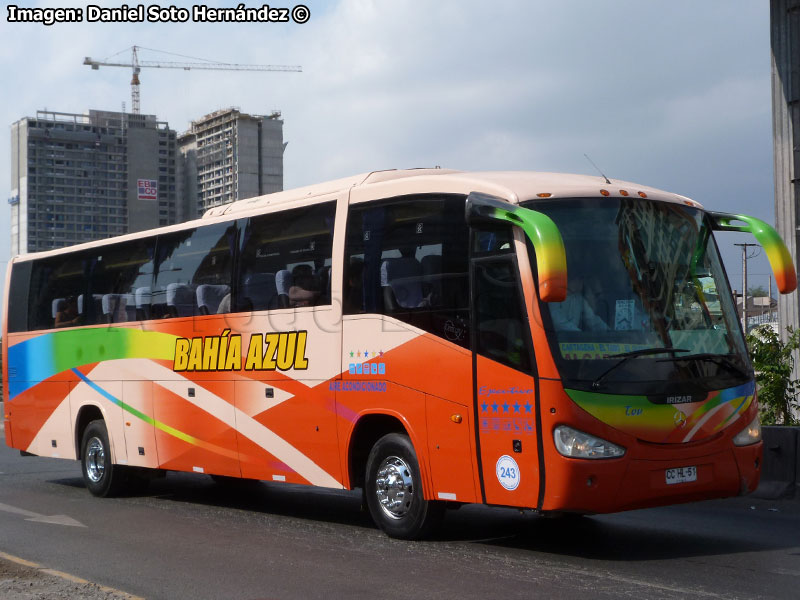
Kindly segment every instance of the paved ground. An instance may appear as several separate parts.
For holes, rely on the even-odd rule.
[[[143,598],[172,600],[213,598],[272,599],[347,598],[576,598],[794,598],[800,585],[800,503],[741,498],[564,521],[546,519],[512,510],[470,506],[448,514],[444,528],[431,541],[411,543],[387,539],[360,510],[359,494],[270,484],[228,487],[216,485],[206,476],[178,474],[156,482],[145,496],[109,499],[92,498],[84,488],[76,462],[20,456],[0,439],[0,551]],[[50,596],[31,594],[22,598],[113,597],[63,579],[64,590]],[[14,594],[33,572],[16,571],[9,576]]]

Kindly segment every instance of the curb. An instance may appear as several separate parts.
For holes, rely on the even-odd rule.
[[[38,564],[16,556],[5,553],[0,551],[0,558],[30,568],[35,569],[44,574],[60,578],[73,583],[83,585],[89,584],[94,586],[102,592],[109,594],[113,594],[128,600],[145,600],[144,598],[130,594],[126,592],[83,579],[73,575],[60,571],[48,568]]]

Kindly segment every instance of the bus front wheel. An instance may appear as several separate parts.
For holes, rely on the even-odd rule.
[[[83,478],[87,488],[94,496],[105,497],[116,495],[121,490],[125,476],[122,467],[112,464],[109,440],[106,426],[103,420],[96,420],[89,423],[83,434],[81,448],[81,461]]]
[[[402,539],[419,539],[430,533],[441,520],[444,512],[444,505],[438,502],[426,500],[423,495],[421,476],[415,451],[407,435],[392,433],[381,437],[373,447],[367,460],[365,486],[367,506],[374,521],[389,536]]]

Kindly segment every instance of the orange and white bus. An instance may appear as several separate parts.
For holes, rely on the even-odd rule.
[[[753,371],[712,230],[751,231],[767,251],[781,292],[794,290],[797,278],[787,250],[771,226],[751,217],[708,212],[689,198],[627,182],[608,183],[591,176],[520,172],[473,173],[424,169],[377,172],[219,206],[193,222],[13,259],[8,271],[2,328],[6,443],[24,453],[80,460],[87,488],[97,496],[113,495],[155,473],[178,471],[348,489],[362,488],[373,520],[392,537],[417,538],[427,533],[447,507],[469,502],[532,509],[544,513],[601,513],[748,493],[758,484],[762,451]],[[711,307],[703,290],[716,289]]]

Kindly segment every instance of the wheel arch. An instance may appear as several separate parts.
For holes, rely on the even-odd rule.
[[[85,404],[80,407],[75,418],[74,439],[77,460],[82,460],[82,438],[87,426],[93,421],[98,420],[103,420],[106,424],[107,431],[109,436],[109,444],[112,455],[112,462],[115,457],[114,442],[108,427],[108,421],[102,407],[96,404]]]
[[[413,430],[405,420],[398,414],[382,412],[374,412],[360,415],[350,432],[347,447],[347,470],[349,489],[363,487],[367,460],[371,449],[380,438],[391,433],[397,433],[407,435],[416,453],[424,490],[427,497],[430,493],[429,472],[424,444],[424,440],[414,435]]]

